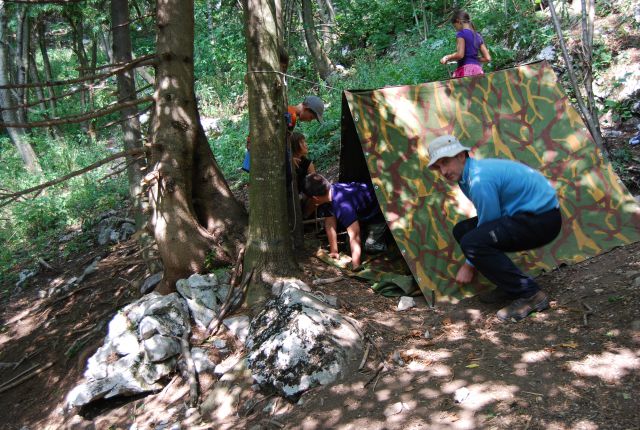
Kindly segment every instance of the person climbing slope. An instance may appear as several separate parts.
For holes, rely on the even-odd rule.
[[[441,64],[445,64],[452,60],[457,60],[458,66],[451,77],[455,78],[478,75],[484,74],[482,67],[482,63],[487,63],[491,61],[491,57],[482,37],[476,30],[472,22],[468,13],[462,10],[458,10],[453,15],[451,22],[456,30],[456,53],[443,56],[440,60]]]

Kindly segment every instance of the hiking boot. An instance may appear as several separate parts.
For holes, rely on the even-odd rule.
[[[521,320],[533,312],[537,312],[549,308],[549,301],[547,295],[543,291],[539,291],[532,296],[525,298],[520,298],[515,300],[509,305],[501,309],[497,312],[497,316],[500,320],[507,321],[513,319],[517,321]]]
[[[514,299],[514,297],[505,292],[498,288],[496,288],[488,292],[478,295],[479,301],[486,304],[494,304],[506,302]]]

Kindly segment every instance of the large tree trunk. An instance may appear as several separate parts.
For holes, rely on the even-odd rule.
[[[302,0],[302,6],[303,24],[306,41],[313,61],[321,79],[326,80],[332,71],[332,66],[330,61],[323,49],[316,35],[311,0]]]
[[[248,71],[247,76],[251,147],[251,171],[249,193],[249,236],[244,260],[245,272],[253,270],[256,275],[262,275],[257,281],[273,282],[277,277],[293,273],[296,269],[288,225],[285,165],[285,141],[286,125],[284,121],[284,83],[279,71],[278,49],[282,42],[277,21],[280,9],[276,4],[280,0],[244,0],[244,25],[246,42]],[[250,306],[260,303],[267,295],[259,282],[252,282],[246,300]]]
[[[27,140],[24,131],[21,129],[7,127],[7,131],[12,141],[16,147],[24,163],[26,169],[30,172],[41,172],[41,168],[33,148]],[[11,83],[9,78],[10,74],[9,57],[7,39],[7,19],[4,0],[0,0],[0,42],[0,73],[0,86],[5,86]],[[10,89],[0,89],[0,107],[2,114],[2,121],[12,123],[20,122],[16,114],[15,108],[16,104]]]
[[[158,291],[165,293],[175,290],[175,280],[205,270],[205,260],[213,267],[233,263],[242,244],[246,222],[246,213],[233,197],[214,160],[199,120],[194,90],[193,57],[194,27],[193,0],[158,0],[156,4],[157,16],[157,50],[159,58],[156,74],[155,104],[151,130],[150,171],[145,178],[149,185],[149,201],[151,209],[150,227],[153,231],[164,267],[164,279]]]

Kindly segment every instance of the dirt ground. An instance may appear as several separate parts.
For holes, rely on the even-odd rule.
[[[349,279],[316,288],[324,293],[339,297],[340,310],[361,322],[372,345],[362,370],[335,385],[311,389],[295,404],[245,388],[236,401],[236,414],[220,422],[203,422],[187,408],[188,386],[177,376],[159,393],[102,404],[78,415],[63,412],[64,397],[81,379],[86,359],[95,351],[107,331],[104,325],[118,309],[137,298],[140,282],[145,277],[132,242],[118,245],[102,259],[96,272],[71,294],[54,300],[38,298],[38,291],[75,276],[104,249],[82,255],[66,266],[75,268],[63,274],[52,270],[42,273],[21,294],[3,305],[0,339],[0,383],[5,383],[24,372],[32,377],[0,393],[1,429],[189,429],[193,428],[390,429],[490,429],[640,429],[640,259],[640,243],[617,249],[579,264],[543,275],[539,280],[552,299],[552,308],[518,323],[501,323],[494,315],[497,308],[479,303],[474,297],[456,304],[440,303],[432,308],[421,298],[416,308],[397,312],[397,300],[375,295],[365,284]],[[334,276],[336,269],[323,266],[310,255],[303,263],[305,281]],[[204,397],[216,381],[201,380]],[[460,388],[469,392],[458,404],[453,398]]]

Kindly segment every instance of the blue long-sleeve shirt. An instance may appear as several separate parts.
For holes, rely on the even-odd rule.
[[[478,225],[495,220],[503,216],[512,216],[516,214],[525,212],[537,214],[559,207],[555,190],[547,179],[538,171],[516,161],[497,159],[487,159],[477,160],[469,157],[466,161],[462,176],[459,185],[464,194],[471,200],[475,207],[478,215]]]

